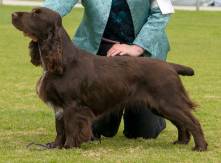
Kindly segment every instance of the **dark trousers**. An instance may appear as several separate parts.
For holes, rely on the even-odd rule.
[[[117,132],[123,115],[124,123],[124,132],[123,130],[124,135],[128,138],[135,138],[139,137],[148,138],[156,138],[162,130],[166,127],[166,123],[164,119],[163,118],[156,115],[151,112],[150,109],[145,108],[145,106],[127,106],[124,110],[120,109],[116,109],[112,112],[101,117],[93,123],[92,127],[93,133],[95,137],[100,138],[101,135],[107,137],[113,137]],[[102,56],[106,56],[107,52],[113,45],[112,43],[102,42],[100,46],[99,50],[97,54]]]

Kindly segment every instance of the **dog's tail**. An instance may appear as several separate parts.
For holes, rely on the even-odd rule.
[[[193,76],[194,74],[194,70],[190,67],[182,65],[171,63],[169,63],[175,70],[179,75],[186,76]]]

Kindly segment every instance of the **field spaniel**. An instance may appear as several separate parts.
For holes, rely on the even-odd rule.
[[[177,64],[169,63],[145,57],[113,57],[111,58],[93,55],[74,46],[71,40],[62,25],[62,20],[59,14],[47,8],[36,8],[29,12],[16,12],[12,14],[12,22],[15,27],[31,38],[30,47],[31,62],[36,66],[41,66],[44,72],[37,84],[37,93],[42,100],[54,109],[56,121],[56,129],[57,135],[54,142],[47,144],[51,148],[66,148],[79,147],[82,143],[90,140],[93,136],[91,129],[91,125],[94,119],[116,108],[122,109],[127,105],[141,104],[146,106],[153,112],[171,121],[176,127],[178,131],[178,138],[175,144],[189,144],[191,134],[195,142],[194,150],[199,151],[203,151],[207,150],[207,144],[199,121],[195,118],[191,112],[195,106],[187,94],[178,75],[193,75],[193,71],[191,68]]]

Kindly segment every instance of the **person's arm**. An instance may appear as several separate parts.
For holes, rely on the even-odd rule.
[[[163,15],[160,9],[158,8],[155,8],[151,9],[151,14],[139,33],[135,39],[133,43],[133,45],[121,44],[117,44],[113,45],[111,49],[108,51],[107,56],[110,57],[121,55],[121,56],[125,55],[137,57],[142,55],[145,51],[154,58],[159,58],[158,54],[155,53],[156,49],[154,49],[160,47],[155,45],[160,44],[160,40],[164,37],[165,33],[164,34],[165,29],[170,17],[170,14]],[[163,46],[165,45],[161,45],[159,46]]]
[[[152,0],[152,6],[150,10],[150,14],[146,22],[141,29],[139,33],[136,37],[133,43],[133,45],[121,44],[116,44],[109,50],[107,55],[108,57],[112,57],[118,55],[127,55],[137,57],[142,55],[145,51],[149,54],[154,58],[160,58],[156,52],[156,48],[162,47],[166,45],[162,45],[158,46],[158,44],[162,42],[161,40],[164,38],[166,26],[169,20],[170,16],[174,11],[172,4],[170,0]]]
[[[53,10],[59,13],[62,17],[68,14],[74,6],[78,1],[79,0],[45,0],[43,3],[43,7],[45,7]]]
[[[165,10],[165,1],[169,1],[167,0],[154,0],[150,11],[150,15],[147,20],[147,21],[144,25],[135,39],[133,43],[133,44],[137,45],[142,48],[149,53],[150,53],[151,56],[157,58],[156,54],[153,53],[155,52],[154,48],[156,48],[155,45],[159,44],[159,40],[163,38],[165,33],[164,33],[170,17],[173,12],[172,4],[169,9],[169,5]],[[170,1],[166,3],[170,5]],[[158,4],[161,2],[163,2],[163,4]]]

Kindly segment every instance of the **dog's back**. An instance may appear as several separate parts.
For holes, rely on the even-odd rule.
[[[80,93],[82,98],[81,101],[97,111],[101,112],[101,109],[106,108],[111,108],[122,103],[141,102],[156,108],[159,106],[161,99],[174,100],[173,102],[179,102],[181,96],[186,98],[186,102],[190,104],[190,101],[183,86],[176,70],[169,64],[165,62],[157,60],[146,58],[118,57],[111,58],[94,56],[88,55],[88,57],[82,54],[82,58],[79,59],[80,65],[77,70],[79,72],[72,72],[73,74],[80,84],[76,88],[74,91],[79,92],[79,88],[82,88]],[[190,105],[186,107],[190,109]],[[77,69],[74,66],[73,69]],[[89,63],[88,61],[92,61]]]

